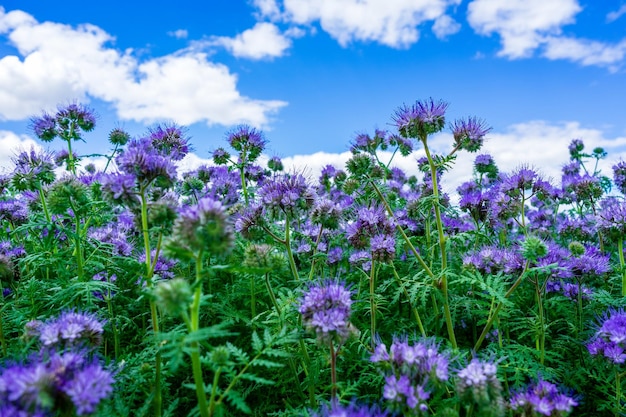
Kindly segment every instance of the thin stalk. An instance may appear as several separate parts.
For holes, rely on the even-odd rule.
[[[372,259],[371,264],[371,269],[369,279],[370,305],[371,323],[370,322],[371,338],[371,344],[373,350],[375,347],[376,323],[376,312],[375,289],[375,281],[376,275],[375,271],[376,263],[374,259]]]
[[[626,297],[626,269],[624,263],[624,236],[620,236],[620,237],[617,241],[617,253],[619,256],[619,264],[620,270],[622,274],[622,297]]]
[[[331,401],[335,401],[337,394],[337,386],[336,365],[336,361],[337,355],[335,351],[333,343],[331,339],[330,344],[330,349],[331,371]]]
[[[539,322],[539,333],[537,341],[538,348],[540,355],[540,361],[541,365],[544,365],[545,357],[545,323],[544,312],[542,303],[542,299],[540,291],[539,283],[539,279],[540,278],[536,277],[535,286],[535,292],[536,300],[538,308]]]
[[[145,195],[145,189],[141,189],[140,193],[141,203],[141,210],[142,232],[144,243],[146,274],[146,285],[148,289],[152,289],[153,285],[152,278],[153,271],[150,246],[148,223],[147,203]],[[155,417],[160,417],[162,414],[162,400],[161,377],[161,368],[162,362],[161,353],[158,345],[155,356],[155,382],[154,409]],[[156,343],[156,337],[159,332],[159,322],[156,301],[150,298],[149,303],[151,315],[152,327]]]
[[[407,291],[401,279],[400,278],[398,273],[393,262],[391,264],[395,279],[402,290],[411,308],[414,315],[422,337],[426,338],[426,334],[421,318],[417,309],[412,303],[410,296]]]
[[[47,207],[45,196],[43,191],[43,187],[39,183],[38,188],[38,189],[40,200],[42,204],[42,208],[44,212],[44,214],[48,223],[52,223],[51,216]]]
[[[418,262],[426,272],[432,279],[435,279],[435,275],[426,263],[409,239],[408,237],[400,225],[396,221],[396,228],[400,233],[413,254]],[[391,218],[395,219],[394,213],[380,190],[377,186],[374,181],[370,179],[370,183],[377,194],[381,202],[382,202]]]
[[[245,176],[246,154],[245,148],[244,147],[240,156],[241,156],[241,164],[239,164],[239,168],[242,188],[243,193],[244,197],[244,201],[246,205],[247,206],[249,202],[249,198],[246,181]]]
[[[278,305],[276,297],[271,284],[269,272],[265,274],[265,282],[268,292],[269,295],[273,305],[280,320],[281,317],[280,306]]]
[[[4,308],[0,309],[0,343],[2,346],[2,351],[3,357],[7,357],[8,354],[6,341],[4,336],[3,325],[3,314]]]
[[[254,274],[250,274],[250,291],[251,313],[251,319],[255,319],[253,318],[256,317],[256,297],[255,280],[255,276]]]
[[[207,402],[204,386],[200,356],[200,347],[199,342],[195,341],[191,343],[191,352],[192,368],[199,410],[202,417],[209,417],[209,406]],[[195,260],[195,287],[194,296],[191,308],[190,315],[191,332],[198,331],[200,327],[199,322],[199,314],[202,295],[202,261],[203,251],[201,250],[198,254]]]
[[[296,281],[300,280],[291,248],[290,237],[290,221],[289,216],[286,216],[285,225],[285,235],[284,244],[287,252],[290,268],[293,276]]]
[[[219,366],[214,375],[212,387],[211,394],[209,402],[209,407],[208,411],[209,417],[213,415],[215,411],[215,400],[217,392],[217,388],[222,368],[220,367]]]
[[[111,301],[111,293],[110,289],[107,289],[107,293],[106,300],[109,316],[111,318],[112,326],[114,341],[114,352],[115,358],[119,357],[120,344],[116,321],[116,317],[114,317],[112,304]],[[107,279],[108,283],[110,281]]]
[[[84,279],[84,266],[83,253],[81,241],[81,229],[80,220],[76,209],[70,198],[69,198],[69,203],[72,210],[74,214],[75,224],[75,235],[74,239],[75,245],[74,252],[77,264],[77,275],[80,282]]]
[[[616,384],[616,407],[615,414],[616,416],[620,416],[622,414],[621,397],[622,396],[621,391],[621,375],[619,372],[617,367],[615,368],[615,372],[616,378],[615,376]]]
[[[311,264],[311,269],[309,275],[309,280],[310,282],[313,278],[314,273],[315,269],[316,260],[315,255],[317,252],[318,247],[321,240],[322,235],[324,228],[321,224],[320,229],[316,239],[315,245],[311,259],[312,259]]]
[[[450,309],[448,291],[448,281],[446,273],[447,267],[446,239],[443,230],[443,226],[439,204],[439,195],[437,179],[437,170],[427,145],[427,138],[423,136],[422,140],[424,148],[429,164],[431,172],[433,191],[433,196],[435,197],[434,206],[435,215],[439,241],[439,245],[441,260],[441,271],[440,286],[443,298],[444,315],[449,339],[452,345],[453,349],[457,349],[457,345],[451,313]]]
[[[503,307],[503,303],[499,303],[493,312],[491,312],[488,320],[484,327],[482,332],[474,346],[473,352],[477,352],[493,324],[494,320],[496,320],[500,311]],[[523,271],[517,279],[512,285],[504,296],[505,299],[509,298],[514,291],[521,283],[530,265],[529,261],[526,261]]]

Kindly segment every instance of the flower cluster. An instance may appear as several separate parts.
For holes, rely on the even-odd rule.
[[[502,395],[502,387],[500,381],[497,376],[497,366],[495,363],[483,361],[475,358],[471,360],[469,364],[457,373],[457,391],[462,401],[474,405],[479,415],[503,415],[504,409],[504,401]]]
[[[448,103],[441,101],[436,102],[432,98],[422,101],[418,101],[412,106],[403,106],[398,109],[394,116],[394,121],[401,136],[405,138],[418,138],[423,141],[429,134],[441,131],[445,125],[445,113],[448,107]]]
[[[201,198],[196,205],[186,206],[181,209],[174,225],[171,240],[168,245],[168,249],[176,255],[186,257],[194,257],[201,253],[220,255],[229,251],[233,243],[234,236],[232,227],[223,205],[219,202],[210,198]]]
[[[57,317],[44,322],[38,321],[32,321],[27,324],[28,335],[32,337],[36,337],[45,348],[55,348],[78,347],[87,345],[92,346],[96,346],[100,344],[102,338],[103,328],[103,323],[93,314],[70,311],[65,311]]]
[[[319,412],[313,412],[311,417],[385,417],[389,416],[389,413],[380,409],[377,405],[371,406],[360,404],[354,401],[347,405],[340,405],[337,401],[333,401],[330,406],[324,405]]]
[[[351,308],[352,302],[350,290],[342,283],[333,281],[327,281],[311,286],[300,301],[299,312],[302,316],[304,326],[313,331],[314,331],[319,341],[325,344],[333,342],[344,343],[353,331],[350,321]]]
[[[370,358],[371,362],[376,363],[385,375],[385,385],[383,389],[383,398],[387,400],[392,410],[406,414],[419,413],[426,413],[428,406],[427,401],[431,395],[431,386],[448,380],[449,376],[449,357],[444,353],[440,353],[438,345],[429,340],[422,340],[412,345],[405,339],[395,338],[388,350],[385,344],[379,342]]]
[[[300,213],[309,211],[312,207],[314,200],[314,195],[312,190],[307,183],[305,178],[299,174],[288,175],[284,174],[271,181],[266,182],[258,191],[259,198],[266,212],[273,218],[281,218],[286,215],[293,218]]]
[[[26,337],[37,339],[41,347],[39,353],[31,356],[27,361],[10,364],[0,371],[0,416],[49,416],[56,415],[60,412],[82,416],[92,414],[103,399],[107,398],[112,391],[114,382],[112,373],[103,367],[93,355],[93,350],[101,341],[104,324],[91,314],[65,310],[59,317],[50,319],[44,322],[32,321],[26,324]]]
[[[622,364],[626,363],[626,311],[622,310],[610,310],[605,316],[599,328],[596,332],[591,342],[586,345],[591,355],[602,355],[614,364]]]
[[[524,390],[513,394],[510,400],[511,409],[527,413],[523,415],[543,415],[553,417],[560,417],[568,415],[578,403],[575,398],[565,393],[561,392],[555,384],[539,379],[536,383],[532,383]]]

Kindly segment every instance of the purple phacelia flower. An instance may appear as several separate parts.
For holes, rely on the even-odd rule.
[[[57,135],[55,118],[49,114],[45,113],[40,117],[31,119],[31,127],[36,136],[40,139],[45,142],[49,142],[53,140]]]
[[[455,142],[458,149],[462,149],[471,152],[476,152],[481,148],[484,140],[484,136],[492,129],[487,126],[484,120],[473,117],[468,117],[470,118],[457,120],[450,126],[452,131]]]
[[[73,377],[63,388],[64,393],[70,398],[76,410],[76,414],[80,416],[93,413],[100,402],[107,397],[112,391],[113,378],[110,372],[104,369],[97,363],[93,363],[76,372]]]
[[[167,125],[165,126],[158,126],[150,130],[149,135],[153,147],[162,155],[176,161],[180,161],[187,155],[190,150],[188,142],[189,140],[185,135],[182,128],[176,125]]]
[[[609,310],[605,315],[591,342],[586,345],[591,355],[599,355],[601,354],[615,364],[621,364],[626,363],[626,312],[622,309],[617,310]]]
[[[354,401],[347,405],[340,405],[337,401],[333,401],[330,406],[325,405],[321,407],[320,412],[312,412],[312,417],[386,417],[390,415],[386,411],[382,410],[376,405],[371,406],[360,404]]]
[[[351,307],[352,303],[350,290],[342,283],[334,281],[328,281],[313,285],[309,288],[300,301],[299,311],[302,316],[304,326],[315,332],[318,339],[323,343],[337,342],[341,343],[345,342],[353,330],[349,320],[351,312]]]
[[[253,162],[260,156],[267,143],[266,139],[264,137],[262,132],[250,126],[242,125],[237,127],[228,134],[228,141],[231,147],[237,151],[243,156],[245,153],[246,162]]]
[[[401,136],[408,138],[418,138],[423,141],[429,134],[441,131],[445,125],[445,113],[449,104],[441,100],[436,102],[432,98],[422,101],[418,101],[412,106],[405,105],[399,108],[392,117]]]
[[[65,311],[55,318],[48,320],[37,327],[37,334],[40,341],[44,347],[49,348],[73,346],[77,346],[86,347],[100,345],[102,337],[104,321],[102,321],[92,314],[72,311]]]
[[[169,187],[176,179],[176,168],[172,161],[169,157],[162,154],[155,148],[150,138],[144,138],[136,140],[131,140],[124,151],[117,156],[116,161],[118,167],[124,174],[133,175],[142,186],[150,185],[154,182],[158,186]]]
[[[268,181],[259,189],[258,194],[259,198],[264,210],[269,213],[272,218],[280,218],[286,215],[293,218],[300,213],[309,211],[313,205],[314,199],[313,192],[302,175],[298,174],[292,175],[283,175]]]
[[[531,384],[523,391],[515,393],[511,396],[510,403],[513,410],[520,410],[528,414],[535,413],[547,416],[556,417],[564,416],[570,413],[574,407],[578,404],[574,397],[560,391],[558,387],[554,384],[541,379],[535,383]]]

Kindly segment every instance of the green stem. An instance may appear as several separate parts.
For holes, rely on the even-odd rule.
[[[321,240],[322,235],[324,228],[321,224],[320,229],[318,235],[316,239],[315,245],[311,259],[312,259],[311,264],[311,268],[309,276],[309,280],[310,282],[313,278],[314,273],[315,269],[316,260],[315,255],[317,252],[318,247]]]
[[[251,313],[251,320],[253,320],[256,316],[256,297],[255,280],[255,276],[254,274],[250,274],[250,291]]]
[[[457,349],[457,345],[450,308],[448,290],[448,281],[446,272],[447,266],[446,239],[443,230],[443,224],[439,204],[439,193],[437,179],[437,169],[430,153],[427,143],[427,138],[423,136],[422,140],[431,171],[434,201],[433,205],[435,213],[441,260],[441,271],[440,286],[443,298],[444,315],[449,339],[452,345],[453,349]]]
[[[621,375],[616,366],[615,372],[616,378],[616,406],[615,415],[618,417],[621,415],[622,408],[621,403]]]
[[[401,279],[400,278],[398,273],[393,262],[391,264],[395,279],[402,290],[411,308],[414,315],[422,337],[426,338],[426,334],[421,318],[417,309],[412,303],[410,296],[407,291]]]
[[[539,322],[539,326],[538,345],[540,356],[540,361],[541,365],[544,365],[545,357],[545,321],[541,295],[539,283],[539,279],[540,278],[536,277],[535,286],[535,292],[536,300],[538,308]]]
[[[52,223],[51,218],[51,216],[47,207],[45,196],[43,191],[43,187],[39,183],[38,188],[38,189],[40,200],[42,204],[42,208],[47,221],[49,224]]]
[[[331,371],[331,400],[334,401],[337,395],[337,386],[336,365],[336,361],[337,355],[335,351],[333,343],[331,339],[330,344],[330,349]]]
[[[395,221],[397,231],[398,230],[418,262],[430,277],[433,279],[436,278],[434,274],[411,242],[406,234],[400,225]],[[380,190],[373,180],[370,178],[370,183],[377,194],[381,202],[382,202],[391,218],[395,219],[394,213]]]
[[[6,341],[4,336],[3,325],[3,321],[4,305],[3,307],[0,311],[0,344],[2,345],[2,349],[3,357],[7,357],[8,353]],[[0,290],[1,292],[2,288],[0,285]]]
[[[202,417],[209,417],[209,407],[207,403],[201,366],[200,353],[200,347],[199,342],[195,341],[191,343],[191,354],[193,374],[200,413]],[[202,295],[202,265],[203,251],[200,250],[195,260],[195,287],[194,296],[191,308],[190,316],[191,332],[195,332],[200,329],[199,316],[200,307]]]
[[[79,281],[83,281],[84,277],[84,268],[83,253],[81,241],[81,229],[80,220],[75,206],[69,198],[69,203],[72,210],[74,214],[75,224],[75,235],[74,239],[75,245],[74,252],[77,264],[77,275]]]
[[[265,282],[268,292],[269,295],[273,305],[280,320],[281,315],[280,308],[277,302],[277,300],[271,284],[269,272],[265,274]]]
[[[502,302],[497,305],[493,313],[491,312],[488,320],[484,327],[482,332],[474,346],[473,352],[477,352],[481,345],[492,326],[494,321],[498,316],[499,312],[503,306]],[[515,289],[519,286],[523,279],[529,267],[529,261],[526,261],[523,271],[504,296],[505,299],[508,299]]]
[[[624,236],[620,236],[617,242],[617,253],[619,257],[619,264],[620,270],[622,274],[622,297],[626,297],[626,269],[624,263]]]
[[[214,375],[212,387],[211,394],[209,402],[209,408],[208,412],[209,416],[213,415],[215,411],[215,399],[217,392],[217,388],[222,368],[220,367],[219,366]]]
[[[142,232],[144,243],[146,274],[146,287],[151,290],[153,287],[152,275],[153,271],[150,246],[148,224],[147,201],[145,195],[145,189],[140,189],[141,209]],[[155,382],[154,409],[155,417],[160,417],[162,413],[161,367],[162,365],[161,353],[158,345],[155,356]],[[159,322],[156,301],[150,298],[149,303],[151,315],[152,327],[155,338],[155,343],[159,343],[156,340],[159,331]]]
[[[371,326],[370,328],[371,332],[371,344],[373,350],[375,348],[376,322],[376,312],[375,289],[375,281],[376,275],[375,271],[376,263],[374,259],[372,259],[371,264],[371,269],[369,279],[370,302]]]
[[[286,248],[289,263],[292,274],[295,280],[298,281],[300,280],[291,248],[290,237],[290,220],[289,216],[286,216],[285,225],[285,235],[284,244]]]

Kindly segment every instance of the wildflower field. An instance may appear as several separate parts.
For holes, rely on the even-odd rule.
[[[174,124],[157,125],[136,139],[118,127],[109,132],[111,151],[102,170],[86,163],[78,148],[97,124],[91,109],[74,103],[31,119],[32,131],[41,141],[50,142],[50,152],[24,151],[15,156],[13,172],[0,178],[0,417],[17,416],[389,416],[625,416],[626,410],[626,272],[623,243],[626,237],[626,162],[615,160],[612,172],[599,172],[597,162],[607,156],[602,148],[587,150],[582,139],[573,139],[560,181],[549,181],[524,164],[510,173],[498,170],[497,156],[479,153],[490,127],[478,117],[446,122],[447,103],[430,99],[399,107],[392,115],[394,130],[359,135],[351,141],[352,156],[345,167],[326,166],[317,180],[284,170],[279,157],[258,165],[268,140],[262,132],[249,126],[236,127],[213,153],[213,164],[181,174],[175,166],[190,150],[184,129]],[[474,175],[457,188],[454,198],[443,191],[440,184],[461,152],[475,153]],[[411,177],[380,155],[408,155],[420,148],[427,156],[415,161],[421,175]],[[431,153],[428,137],[449,128],[450,148],[447,154]]]

